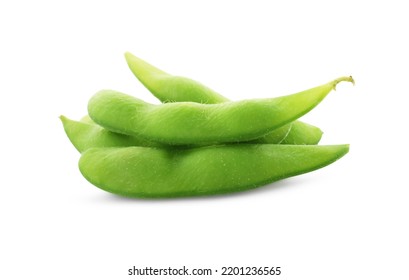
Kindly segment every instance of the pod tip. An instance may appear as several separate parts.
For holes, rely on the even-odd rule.
[[[125,58],[127,59],[133,55],[128,51],[125,51],[124,54]]]
[[[341,77],[332,81],[331,83],[334,91],[335,89],[336,91],[336,85],[341,82],[343,81],[350,82],[354,85],[355,85],[355,82],[352,76],[344,76],[342,77]]]

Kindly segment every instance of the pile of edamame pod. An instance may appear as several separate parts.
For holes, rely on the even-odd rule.
[[[231,101],[202,84],[186,77],[174,76],[163,71],[130,53],[126,53],[125,57],[129,67],[138,80],[163,103],[156,105],[147,103],[135,97],[113,90],[101,90],[90,99],[88,105],[88,115],[79,121],[69,119],[64,116],[60,117],[67,135],[71,142],[80,153],[79,168],[84,177],[91,183],[103,190],[122,196],[146,198],[159,198],[214,195],[242,191],[262,186],[278,180],[305,173],[327,166],[345,155],[349,149],[349,145],[318,145],[323,132],[317,127],[297,120],[318,105],[339,82],[346,81],[354,83],[352,77],[341,77],[325,84],[293,94],[272,98]]]

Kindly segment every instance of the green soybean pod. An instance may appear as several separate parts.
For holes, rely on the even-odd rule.
[[[82,154],[79,163],[79,168],[84,177],[91,183],[105,191],[124,196],[146,198],[162,198],[211,195],[242,191],[258,187],[272,182],[318,169],[330,164],[345,155],[349,149],[348,145],[315,146],[307,145],[242,144],[241,144],[209,146],[191,149],[172,149],[137,147],[107,148],[90,148]]]
[[[131,146],[154,147],[165,147],[165,145],[136,136],[131,136],[119,133],[113,132],[102,127],[93,122],[87,115],[79,121],[72,120],[64,116],[59,116],[67,136],[75,148],[81,153],[90,148],[115,147],[127,147]],[[291,128],[291,124],[280,127],[273,132],[268,134],[268,137],[261,137],[248,143],[279,143],[285,138]]]
[[[208,104],[215,104],[229,101],[227,98],[221,95],[204,85],[196,81],[186,77],[178,76],[174,76],[167,73],[150,64],[128,52],[125,53],[125,58],[131,70],[141,83],[156,97],[163,102],[180,102],[184,101]]]
[[[150,104],[131,96],[111,90],[100,91],[91,98],[88,104],[88,114],[98,124],[112,131],[129,135],[139,136],[152,141],[174,145],[207,144],[247,141],[262,137],[274,130],[297,119],[308,112],[321,102],[327,95],[341,81],[353,82],[352,77],[341,77],[325,84],[294,94],[273,98],[244,100],[233,102],[226,102],[218,104],[204,104],[189,102],[168,103],[157,105]]]
[[[229,99],[221,95],[213,90],[194,80],[184,77],[171,75],[126,51],[125,58],[130,69],[137,79],[156,97],[162,102],[195,102],[209,104],[214,104],[228,102]],[[298,120],[295,120],[292,124],[291,128],[286,136],[286,138],[279,142],[276,142],[277,138],[274,134],[271,136],[267,135],[263,137],[263,143],[276,143],[297,144],[309,144],[313,145],[320,142],[323,132],[317,127]]]

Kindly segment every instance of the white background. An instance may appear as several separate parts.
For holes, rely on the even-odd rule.
[[[0,279],[177,279],[181,277],[127,277],[127,270],[133,266],[209,268],[221,270],[221,266],[281,266],[282,275],[275,279],[409,279],[408,180],[408,55],[407,28],[409,20],[403,1],[74,1],[0,1],[0,61],[1,183]],[[356,87],[344,82],[321,104],[302,119],[320,127],[324,131],[323,144],[351,143],[350,153],[336,163],[323,169],[245,193],[207,198],[160,200],[123,199],[104,192],[88,183],[81,175],[77,167],[79,155],[66,137],[58,116],[63,114],[76,120],[86,114],[87,101],[98,89],[109,88],[129,93],[151,102],[157,102],[130,73],[123,56],[124,51],[129,51],[168,72],[193,78],[234,100],[257,97],[271,97],[295,92],[319,85],[343,75],[354,75]],[[219,279],[223,276],[213,276],[200,279]]]

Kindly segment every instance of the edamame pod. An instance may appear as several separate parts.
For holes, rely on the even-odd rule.
[[[126,51],[125,56],[126,60],[131,70],[140,82],[156,97],[163,102],[182,102],[180,101],[194,102],[208,104],[214,104],[229,101],[228,99],[202,84],[189,78],[171,75],[165,72]]]
[[[210,146],[191,149],[170,149],[139,147],[113,148],[90,148],[82,154],[79,163],[80,171],[89,182],[106,191],[123,196],[147,198],[157,198],[211,195],[242,191],[255,188],[282,179],[319,169],[337,160],[347,153],[349,149],[349,145],[316,146],[302,145],[246,144]]]
[[[137,79],[156,97],[163,103],[170,102],[194,102],[208,104],[214,104],[228,102],[229,99],[219,94],[213,90],[194,80],[184,77],[171,75],[126,51],[125,58],[130,69]],[[293,144],[299,144],[314,145],[319,143],[323,133],[318,127],[295,120],[286,138],[280,143]],[[266,135],[264,138],[264,143],[275,143],[276,137],[272,136],[272,141],[269,140],[270,136]]]
[[[297,119],[308,112],[321,102],[332,89],[341,81],[353,82],[352,77],[342,77],[320,86],[290,95],[267,99],[256,99],[216,104],[202,104],[190,102],[168,103],[157,105],[150,104],[131,96],[111,90],[104,90],[99,92],[90,99],[88,106],[89,116],[98,124],[114,132],[137,136],[157,142],[174,145],[207,144],[248,141],[261,137],[274,130]]]

